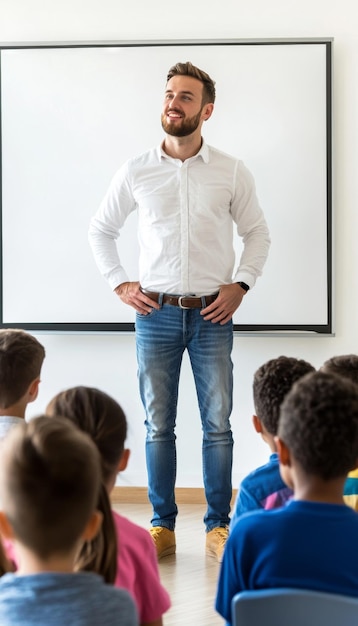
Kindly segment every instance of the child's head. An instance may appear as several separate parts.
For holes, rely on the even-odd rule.
[[[16,540],[40,559],[47,560],[56,555],[65,555],[76,549],[87,526],[95,512],[100,486],[100,461],[98,451],[88,436],[81,432],[68,421],[40,416],[13,428],[2,443],[0,459],[0,477],[1,525],[9,524]]]
[[[358,384],[358,355],[352,354],[345,355],[341,355],[333,357],[329,359],[324,362],[320,369],[324,372],[329,373],[337,374],[346,378],[357,384]]]
[[[128,459],[129,451],[123,449],[127,433],[127,422],[123,411],[118,403],[104,392],[94,388],[78,386],[59,393],[50,402],[46,410],[48,416],[61,415],[65,419],[70,421],[90,436],[100,453],[103,483],[97,508],[103,513],[103,521],[100,533],[82,552],[77,564],[78,568],[95,571],[103,575],[107,582],[113,582],[116,576],[117,562],[117,538],[108,494],[114,485],[117,473],[125,468]]]
[[[24,331],[19,329],[0,329],[0,409],[4,410],[16,404],[29,390],[33,383],[34,388],[28,399],[30,400],[36,399],[42,364],[45,357],[45,352],[44,348],[35,337]]]
[[[354,383],[339,376],[318,371],[310,374],[297,381],[285,398],[281,406],[278,432],[278,436],[304,473],[328,481],[345,477],[351,469],[357,466],[358,454],[358,388]]]
[[[125,415],[119,404],[111,397],[98,389],[82,386],[78,386],[59,393],[51,400],[46,410],[47,415],[63,415],[91,437],[98,449],[101,457],[103,480],[109,490],[113,486],[124,451],[124,446],[127,433],[127,424]]]
[[[308,373],[316,370],[311,364],[304,360],[291,357],[281,356],[272,359],[263,364],[254,374],[253,389],[253,396],[256,415],[267,433],[272,436],[276,436],[277,432],[280,411],[280,407],[284,398],[295,382]]]

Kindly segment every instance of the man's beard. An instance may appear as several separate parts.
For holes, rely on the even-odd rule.
[[[198,127],[200,122],[202,109],[201,109],[198,114],[190,118],[181,118],[181,123],[179,124],[177,120],[173,123],[167,120],[167,115],[162,113],[161,119],[162,127],[164,131],[168,134],[172,136],[180,137],[184,137],[189,135],[193,133]]]

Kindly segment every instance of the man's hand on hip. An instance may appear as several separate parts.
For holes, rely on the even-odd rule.
[[[139,314],[146,315],[151,312],[153,308],[159,309],[160,305],[152,300],[141,291],[139,281],[137,282],[123,282],[114,289],[115,292],[125,304],[132,306]]]
[[[205,320],[209,320],[213,323],[219,323],[223,325],[229,321],[240,305],[246,292],[237,282],[232,284],[222,285],[220,288],[218,296],[215,301],[205,308],[201,310],[201,315],[203,315]]]

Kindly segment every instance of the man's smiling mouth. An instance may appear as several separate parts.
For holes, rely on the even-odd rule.
[[[182,117],[182,114],[176,111],[169,111],[166,116],[172,119],[178,119]]]

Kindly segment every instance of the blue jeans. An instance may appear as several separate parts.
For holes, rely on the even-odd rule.
[[[178,510],[175,501],[176,461],[176,439],[175,432],[179,378],[183,352],[187,348],[194,377],[201,418],[203,435],[202,451],[204,488],[207,502],[207,509],[204,519],[207,531],[229,524],[230,503],[232,492],[231,476],[233,440],[230,423],[230,416],[232,408],[233,370],[231,355],[233,340],[232,321],[222,326],[203,319],[198,308],[185,310],[165,303],[158,311],[154,309],[147,315],[136,314],[136,338],[139,384],[141,397],[146,415],[146,459],[148,475],[148,495],[153,508],[152,526],[165,526],[173,531]]]

